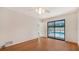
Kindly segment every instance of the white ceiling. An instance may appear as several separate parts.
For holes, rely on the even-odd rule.
[[[40,19],[52,17],[60,15],[67,13],[73,12],[77,10],[77,7],[41,7],[48,11],[49,12],[45,12],[44,14],[39,15],[39,14],[35,12],[36,7],[5,7],[7,8],[14,11],[22,13],[36,17],[42,18]]]

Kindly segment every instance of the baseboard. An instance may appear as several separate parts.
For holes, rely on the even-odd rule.
[[[14,43],[10,45],[8,45],[5,47],[4,48],[16,45],[22,43],[34,40],[37,40],[39,38],[33,38],[31,39],[22,41],[15,43]],[[47,38],[45,37],[38,37],[41,38]],[[1,50],[3,48],[1,47],[0,47]]]
[[[5,47],[4,48],[8,47],[13,46],[18,44],[23,43],[27,41],[27,42],[35,39],[39,39],[38,38],[34,38],[32,39],[21,41],[19,41],[9,45],[5,45],[7,46]],[[1,45],[0,49],[2,49],[3,47]]]
[[[75,42],[65,41],[65,42],[74,44],[79,45]]]

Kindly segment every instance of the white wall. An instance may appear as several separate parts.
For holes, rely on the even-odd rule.
[[[65,40],[70,42],[74,42],[77,43],[77,12],[73,12],[73,13],[66,14],[58,16],[56,16],[50,19],[47,19],[45,22],[47,28],[47,23],[49,21],[59,20],[64,19],[65,19]],[[45,29],[46,33],[45,33],[47,36],[47,29],[46,27]]]
[[[78,44],[79,46],[79,9],[78,11],[77,15],[78,13],[77,25],[77,34]]]
[[[37,29],[38,26],[37,25],[39,21],[38,22],[39,19],[35,17],[28,15],[30,14],[25,15],[21,13],[16,12],[11,10],[9,10],[5,8],[0,8],[0,47],[4,44],[6,43],[4,42],[13,41],[13,44],[19,43],[25,41],[26,41],[37,38],[38,36],[38,32],[37,34],[38,31],[38,27]]]

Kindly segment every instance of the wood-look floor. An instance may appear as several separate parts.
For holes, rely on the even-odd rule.
[[[37,39],[32,40],[18,44],[11,46],[1,49],[0,50],[1,51],[78,51],[78,47],[77,44],[73,43],[71,43],[63,41],[57,40],[46,38],[39,38],[39,40]]]

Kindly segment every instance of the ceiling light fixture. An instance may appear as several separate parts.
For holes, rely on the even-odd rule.
[[[44,14],[45,13],[45,9],[41,8],[36,8],[36,10],[35,11],[39,14]]]

